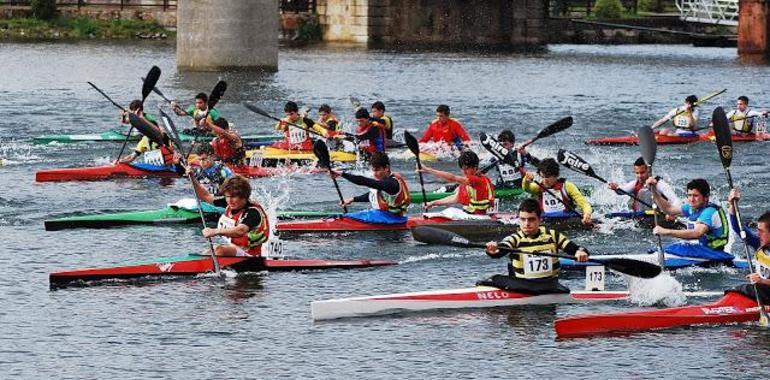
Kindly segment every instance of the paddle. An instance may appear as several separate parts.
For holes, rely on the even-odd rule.
[[[638,131],[639,142],[642,156],[649,169],[651,178],[653,175],[653,164],[656,158],[657,142],[651,127],[647,126],[642,126]],[[665,257],[662,245],[662,240],[660,235],[656,233],[657,239],[657,249],[659,265],[663,268],[665,268]],[[658,226],[658,211],[656,202],[653,201],[653,214],[654,226]],[[651,194],[654,191],[653,186],[649,186]]]
[[[88,84],[98,92],[115,106],[124,112],[128,112],[125,108],[117,103],[112,99],[104,92],[94,84],[92,82],[88,81],[87,82]]]
[[[562,131],[572,126],[573,122],[573,119],[570,115],[540,130],[536,136],[522,144],[519,148],[524,148],[528,146],[538,140],[542,138],[550,136],[554,134]]]
[[[359,99],[353,96],[351,96],[350,95],[349,100],[354,110],[359,110],[357,109],[361,108],[361,103]]]
[[[566,149],[560,149],[557,154],[557,161],[569,169],[596,179],[606,184],[609,182],[597,175],[591,166],[584,160],[575,154],[565,150]],[[619,188],[615,191],[625,195],[626,195],[645,206],[653,209],[653,206],[637,197],[633,194]]]
[[[158,81],[161,74],[161,70],[156,66],[152,66],[147,75],[142,87],[142,97],[141,101],[143,106],[145,100],[149,95],[155,85]],[[121,148],[116,160],[120,160],[120,159],[129,140],[133,129],[133,124],[129,129],[128,133]],[[120,108],[125,112],[126,112],[123,107],[117,106]],[[113,104],[117,105],[114,101]],[[93,84],[91,84],[94,88]]]
[[[418,171],[420,183],[421,190],[423,198],[423,210],[427,212],[427,196],[425,191],[423,173],[421,172],[422,168],[420,156],[419,144],[416,138],[412,134],[407,131],[404,131],[404,138],[407,145],[410,151],[414,154]]]
[[[709,100],[725,92],[726,92],[726,88],[721,90],[705,96],[701,98],[696,102],[693,104],[693,108],[697,106],[699,106]],[[676,113],[672,117],[667,119],[666,122],[681,114],[685,112],[685,110],[681,110]],[[663,123],[656,125],[653,126],[652,129],[658,128],[659,127],[666,123],[664,121]],[[705,128],[700,128],[703,129]]]
[[[732,134],[729,126],[729,122],[722,107],[718,107],[713,111],[712,118],[713,129],[716,140],[716,144],[724,171],[730,188],[734,190],[734,185],[731,174],[730,167],[733,153],[732,140]],[[749,247],[737,202],[733,200],[732,205],[738,224],[740,236],[744,243],[745,254],[750,272],[755,273],[752,256],[750,253]],[[768,327],[770,320],[758,292],[757,285],[753,284],[757,302],[760,309],[760,318],[759,322],[761,326]],[[728,228],[726,225],[722,228]]]
[[[661,273],[661,268],[657,265],[642,261],[625,258],[614,258],[604,259],[591,257],[588,262],[603,265],[610,269],[630,276],[644,278],[653,278]],[[415,240],[425,243],[431,244],[450,245],[464,247],[471,247],[486,248],[486,244],[473,242],[458,234],[438,228],[427,226],[417,226],[412,229],[412,233]],[[564,254],[535,252],[525,252],[520,250],[508,249],[505,247],[497,247],[502,251],[513,253],[522,253],[532,255],[554,257],[569,259],[574,260],[574,256]]]
[[[324,168],[328,170],[340,200],[341,207],[346,214],[348,211],[346,205],[344,205],[344,199],[343,197],[337,181],[331,171],[331,167],[329,151],[327,146],[324,141],[319,139],[314,142],[313,147],[313,151],[315,155],[318,159],[318,165],[320,168]]]
[[[174,124],[170,117],[159,107],[159,112],[162,120],[167,130],[177,146],[181,146],[181,140]],[[207,238],[210,248],[210,252],[214,269],[216,274],[221,276],[221,268],[217,257],[215,253],[214,246],[211,238]],[[206,228],[206,222],[202,207],[202,203],[194,187],[193,191],[197,204],[199,213],[203,227]],[[192,184],[194,180],[192,173],[188,173],[188,177]],[[186,164],[185,160],[184,164]]]
[[[313,130],[299,125],[294,123],[283,120],[270,114],[266,111],[260,108],[253,104],[244,101],[243,105],[248,109],[253,112],[265,117],[279,122],[283,122],[289,125],[303,130],[309,133],[322,137],[325,137],[321,134]]]
[[[227,90],[227,82],[220,80],[215,85],[208,97],[206,114],[204,118],[208,117],[208,114],[212,108],[213,109]],[[187,160],[192,152],[197,142],[199,134],[197,132],[194,137],[188,153],[185,156],[185,160]]]
[[[172,100],[171,100],[162,93],[157,87],[153,87],[152,90],[152,92],[156,93],[158,95],[169,104],[172,103]],[[144,77],[140,77],[140,80],[145,81],[145,79]],[[192,116],[186,113],[185,115],[190,116]]]

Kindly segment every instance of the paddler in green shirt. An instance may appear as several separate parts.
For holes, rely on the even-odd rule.
[[[174,102],[171,103],[171,107],[176,114],[180,116],[192,116],[194,121],[192,129],[185,129],[184,133],[203,136],[208,134],[208,131],[206,127],[206,120],[208,116],[215,122],[220,116],[219,111],[215,108],[208,109],[208,95],[204,93],[198,93],[195,98],[195,104],[188,107],[187,110],[183,110]]]

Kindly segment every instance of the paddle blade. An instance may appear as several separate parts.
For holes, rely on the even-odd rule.
[[[412,235],[416,241],[428,244],[443,245],[448,245],[464,247],[484,247],[484,244],[471,242],[466,238],[450,231],[428,226],[418,226],[411,229]]]
[[[330,156],[327,145],[324,141],[319,139],[320,140],[316,140],[313,146],[313,151],[315,155],[318,159],[318,166],[322,168],[329,169],[330,167]]]
[[[625,258],[615,258],[607,259],[589,258],[589,261],[600,263],[609,268],[616,271],[630,276],[648,279],[658,276],[663,269],[658,265],[643,261]]]
[[[158,128],[150,123],[146,119],[142,118],[131,112],[128,113],[130,123],[132,127],[136,129],[141,133],[152,141],[160,145],[164,145],[162,137],[160,132]]]
[[[651,127],[647,126],[644,126],[638,129],[638,135],[641,152],[643,159],[648,166],[652,166],[655,160],[657,148],[657,142]]]
[[[224,81],[218,81],[209,96],[208,101],[208,109],[214,108],[226,91],[227,89],[227,83]]]
[[[718,149],[721,161],[724,168],[730,168],[733,153],[732,138],[732,134],[730,130],[729,122],[722,107],[717,107],[713,112],[712,117],[713,131],[715,136],[717,148]]]
[[[725,92],[726,92],[726,88],[721,90],[713,93],[702,97],[697,101],[695,105],[699,106],[703,103]]]
[[[359,99],[353,96],[350,96],[349,99],[351,104],[355,110],[361,108],[361,103]]]
[[[418,141],[417,140],[412,134],[407,131],[404,131],[404,136],[405,142],[411,152],[419,159],[420,152],[419,145]]]
[[[573,119],[570,115],[542,129],[537,135],[535,139],[543,138],[549,136],[567,129],[573,125]]]
[[[158,107],[159,113],[169,136],[171,136],[174,142],[178,149],[181,149],[182,146],[180,137],[173,121],[169,116],[169,115],[164,112],[162,108]]]
[[[590,165],[584,160],[580,157],[575,154],[565,150],[566,149],[560,149],[557,154],[557,161],[566,167],[571,169],[575,171],[591,177],[598,178],[598,177]],[[602,181],[604,179],[599,179]]]
[[[516,159],[513,153],[508,149],[504,147],[494,138],[490,136],[483,132],[481,132],[479,136],[482,146],[486,149],[492,154],[499,160],[514,167],[518,166]]]
[[[161,70],[156,66],[152,66],[145,78],[142,89],[142,104],[149,95],[157,83],[161,74]]]

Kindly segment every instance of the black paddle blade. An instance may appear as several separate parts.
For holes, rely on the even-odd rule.
[[[483,247],[486,245],[479,243],[473,243],[466,238],[453,232],[434,227],[426,226],[418,226],[411,229],[412,235],[416,241],[428,244],[443,245],[448,245],[464,247]]]
[[[227,83],[224,81],[218,81],[209,96],[208,101],[208,109],[214,108],[226,91],[227,89]]]
[[[643,159],[648,166],[652,166],[655,160],[657,148],[657,142],[655,138],[654,133],[650,126],[644,126],[638,129],[638,135],[641,152]]]
[[[515,157],[510,150],[504,147],[494,138],[490,136],[483,132],[481,132],[479,136],[480,141],[483,147],[489,151],[493,155],[498,159],[512,166],[518,166]]]
[[[549,136],[569,128],[573,125],[573,119],[570,115],[542,129],[537,135],[535,139],[538,139]]]
[[[152,91],[158,81],[161,74],[161,70],[156,66],[152,66],[145,78],[142,89],[142,104]]]
[[[565,166],[575,171],[591,177],[598,178],[592,167],[584,160],[580,157],[575,154],[565,150],[566,149],[560,149],[557,154],[557,158],[558,162]]]
[[[589,258],[589,261],[600,263],[613,270],[630,276],[648,279],[656,277],[661,273],[662,269],[660,266],[648,262],[631,259],[623,258],[600,259],[596,258]]]
[[[713,129],[716,140],[716,144],[719,152],[723,167],[728,168],[730,167],[733,153],[732,140],[732,134],[729,126],[729,122],[722,107],[718,107],[713,111],[712,118]]]
[[[417,140],[412,134],[407,131],[404,131],[404,139],[406,144],[411,152],[419,159],[420,150],[419,149],[419,144]]]
[[[327,145],[324,141],[319,139],[320,140],[316,140],[313,146],[313,151],[315,155],[318,159],[318,167],[329,169],[330,167],[330,156]]]
[[[160,145],[164,145],[162,137],[158,128],[153,125],[145,119],[136,115],[130,111],[128,114],[130,123],[132,127],[136,129],[142,134],[147,137],[152,141]]]
[[[159,107],[158,110],[164,125],[167,129],[167,133],[173,138],[174,143],[177,147],[177,149],[181,149],[182,145],[181,140],[179,136],[178,131],[172,119]]]

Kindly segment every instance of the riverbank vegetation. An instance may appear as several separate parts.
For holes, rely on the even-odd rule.
[[[99,20],[82,17],[66,17],[58,16],[48,20],[33,18],[22,18],[0,19],[0,38],[18,40],[35,39],[52,40],[61,39],[122,39],[145,38],[161,39],[174,36],[174,32],[170,32],[157,23],[150,21],[121,19]]]

